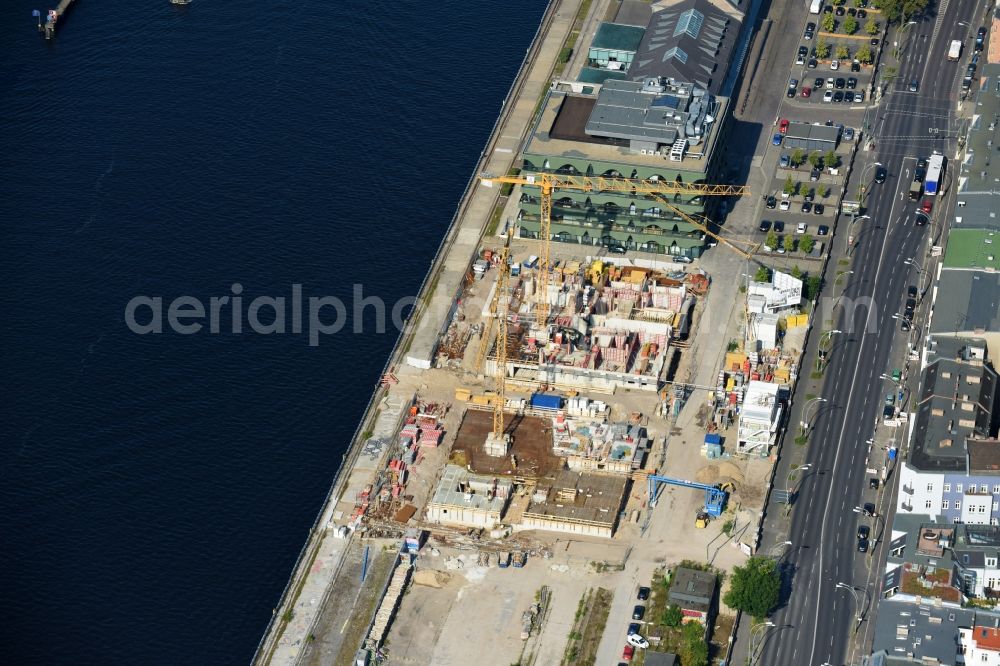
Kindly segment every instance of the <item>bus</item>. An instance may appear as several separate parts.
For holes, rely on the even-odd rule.
[[[929,159],[927,172],[924,185],[925,194],[929,196],[937,196],[939,193],[941,180],[944,174],[944,156],[939,153],[935,153]]]

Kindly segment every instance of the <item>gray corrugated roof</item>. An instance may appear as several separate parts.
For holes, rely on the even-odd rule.
[[[891,658],[936,659],[942,664],[955,664],[958,653],[959,629],[975,626],[976,611],[959,608],[939,607],[889,599],[879,602],[873,644],[873,651],[884,650]]]
[[[985,364],[976,364],[958,359],[966,347],[983,345],[982,341],[962,338],[936,338],[933,342],[932,360],[924,370],[916,404],[917,409],[913,430],[913,441],[908,462],[914,468],[924,471],[965,471],[967,467],[965,440],[969,437],[988,437],[997,384],[997,373]],[[961,422],[972,418],[976,422],[973,428]],[[966,403],[972,403],[972,410],[963,409]],[[970,375],[977,383],[969,382]]]
[[[840,131],[839,127],[791,121],[786,132],[786,138],[794,138],[832,142],[836,144],[840,135]]]
[[[955,333],[1000,330],[1000,273],[984,271],[946,269],[941,272],[931,325],[931,333]]]
[[[1000,64],[981,63],[979,75],[981,85],[976,95],[973,121],[967,134],[966,151],[963,162],[956,167],[959,173],[957,202],[965,203],[956,208],[956,227],[967,228],[984,228],[1000,230],[1000,161],[998,153],[1000,146],[1000,75]],[[955,169],[956,165],[952,163],[950,168]]]
[[[723,82],[740,29],[741,21],[706,0],[684,0],[653,14],[628,73],[630,78],[637,81],[652,77],[663,77],[696,83],[717,95]]]
[[[674,87],[660,93],[645,92],[642,82],[607,80],[602,88],[585,128],[586,133],[594,136],[672,144],[678,138],[685,138],[687,134],[686,125],[689,119],[693,119],[694,110],[699,103],[691,84]],[[708,106],[714,106],[714,100]]]

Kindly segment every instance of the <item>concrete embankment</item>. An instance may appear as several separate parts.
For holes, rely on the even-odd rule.
[[[476,178],[482,172],[507,173],[516,158],[535,113],[538,100],[547,89],[561,49],[573,25],[582,0],[551,0],[496,122],[485,149],[469,181],[455,215],[422,284],[418,302],[382,373],[393,372],[400,377],[420,372],[420,359],[431,360],[437,335],[444,327],[464,277],[499,198],[499,190],[479,187]],[[341,465],[255,655],[254,664],[296,664],[329,597],[336,592],[336,583],[350,539],[336,539],[327,529],[342,499],[348,503],[356,491],[371,481],[383,461],[361,456],[366,433],[393,427],[413,397],[388,385],[377,388],[353,437],[352,444]]]

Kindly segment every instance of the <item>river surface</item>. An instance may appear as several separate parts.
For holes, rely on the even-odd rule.
[[[391,322],[380,335],[373,309],[357,335],[353,323],[310,346],[307,330],[293,334],[292,289],[299,284],[304,298],[337,296],[351,316],[355,283],[390,306],[417,292],[545,8],[542,0],[298,3],[263,0],[248,4],[196,0],[190,4],[79,1],[68,13],[50,44],[36,32],[29,2],[0,5],[0,186],[3,403],[0,478],[0,597],[4,610],[4,664],[243,664],[250,660],[397,336]],[[181,335],[169,324],[169,304],[186,295],[188,311],[227,295],[216,329]],[[247,306],[257,296],[286,298],[285,334],[252,331]],[[135,324],[154,330],[153,298],[162,299],[162,333],[133,333],[125,308],[138,295]],[[263,306],[254,320],[265,331],[275,311]],[[235,326],[230,315],[236,290],[244,308]],[[322,315],[328,324],[339,313],[330,305]]]

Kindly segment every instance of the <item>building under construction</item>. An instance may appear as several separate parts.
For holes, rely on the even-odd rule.
[[[609,538],[613,536],[629,480],[626,476],[586,473],[564,470],[551,477],[540,479],[528,506],[515,530],[526,530],[535,529]]]
[[[618,388],[656,390],[672,363],[673,357],[685,345],[692,328],[692,317],[697,296],[705,293],[709,282],[704,275],[680,271],[668,272],[635,266],[612,266],[598,260],[585,267],[578,262],[571,262],[553,271],[548,287],[549,318],[546,326],[540,328],[530,318],[538,300],[535,277],[527,275],[511,278],[511,305],[507,335],[507,379],[600,392],[612,392]],[[483,368],[490,375],[496,375],[496,345],[491,348]]]

